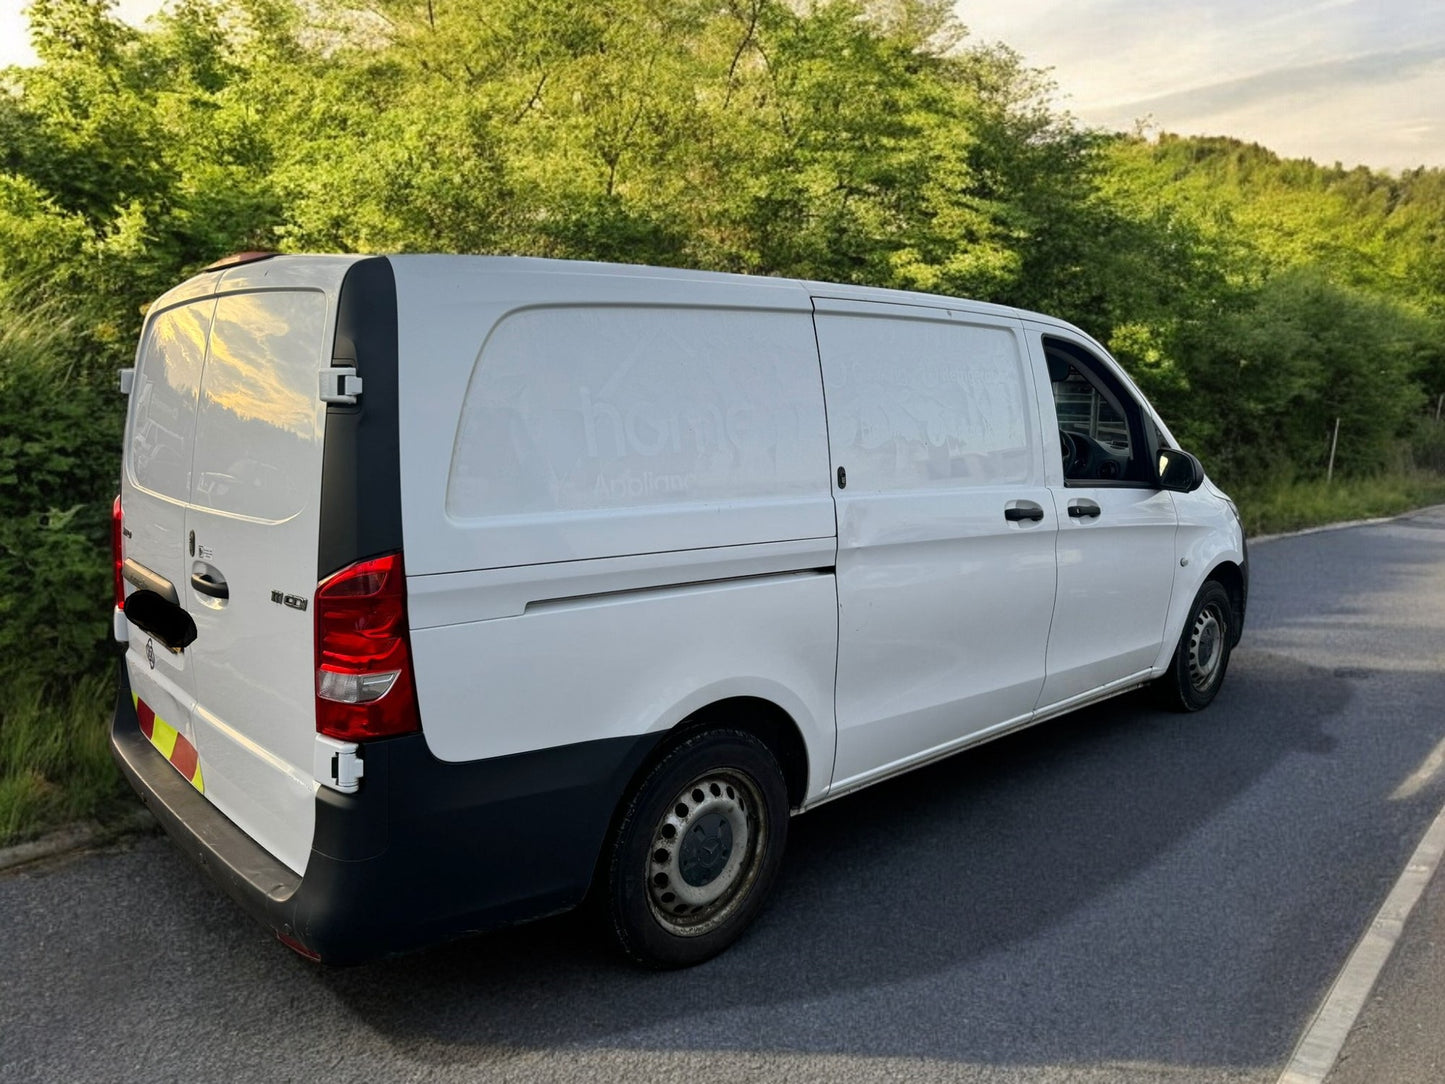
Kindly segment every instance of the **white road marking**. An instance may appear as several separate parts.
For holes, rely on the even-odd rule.
[[[1445,766],[1445,739],[1442,739],[1412,775],[1405,779],[1391,795],[1389,800],[1396,801],[1406,799],[1415,795],[1435,778]]]
[[[1299,1042],[1277,1084],[1321,1084],[1332,1069],[1352,1027],[1361,1012],[1410,915],[1445,854],[1445,808],[1441,810],[1422,839],[1397,882],[1352,953]]]

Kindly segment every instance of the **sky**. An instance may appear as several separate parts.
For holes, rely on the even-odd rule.
[[[1287,157],[1309,157],[1322,164],[1364,165],[1394,171],[1421,166],[1445,167],[1445,0],[957,0],[957,12],[976,40],[1003,42],[1020,52],[1031,67],[1049,68],[1058,88],[1056,103],[1087,125],[1132,131],[1141,121],[1147,130],[1231,136],[1260,143]],[[31,60],[21,10],[26,0],[0,0],[0,65]],[[157,7],[158,0],[119,0],[120,16],[138,23]]]
[[[1367,165],[1396,171],[1421,165],[1445,168],[1445,3],[1440,0],[1074,0],[958,0],[957,13],[978,39],[1004,42],[1020,52],[1030,66],[1050,68],[1059,89],[1057,103],[1087,124],[1130,131],[1142,120],[1149,128],[1188,134],[1228,135],[1262,144],[1287,157],[1309,157],[1322,164]]]

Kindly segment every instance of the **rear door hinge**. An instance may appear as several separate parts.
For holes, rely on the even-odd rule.
[[[353,367],[331,367],[320,370],[320,398],[323,402],[350,405],[355,404],[363,389],[363,381]]]
[[[358,790],[364,773],[364,759],[361,747],[352,742],[343,742],[317,734],[313,763],[314,776],[318,782],[332,789],[345,793],[353,793]]]

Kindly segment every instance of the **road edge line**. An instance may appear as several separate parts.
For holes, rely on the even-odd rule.
[[[1402,936],[1404,925],[1445,857],[1445,807],[1441,809],[1415,849],[1400,877],[1351,953],[1299,1041],[1277,1084],[1321,1084],[1332,1070],[1387,961]]]
[[[1297,529],[1292,531],[1273,533],[1247,537],[1248,544],[1252,546],[1284,539],[1332,531],[1394,522],[1426,511],[1439,510],[1445,511],[1445,504],[1432,504],[1403,511],[1393,515],[1330,523]]]

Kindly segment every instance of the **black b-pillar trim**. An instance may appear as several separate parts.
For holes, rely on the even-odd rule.
[[[391,262],[385,257],[371,257],[354,263],[346,273],[340,291],[332,366],[354,366],[365,387],[356,405],[329,404],[327,410],[322,477],[318,558],[318,582],[354,561],[403,548],[399,467],[398,347],[396,286]]]

